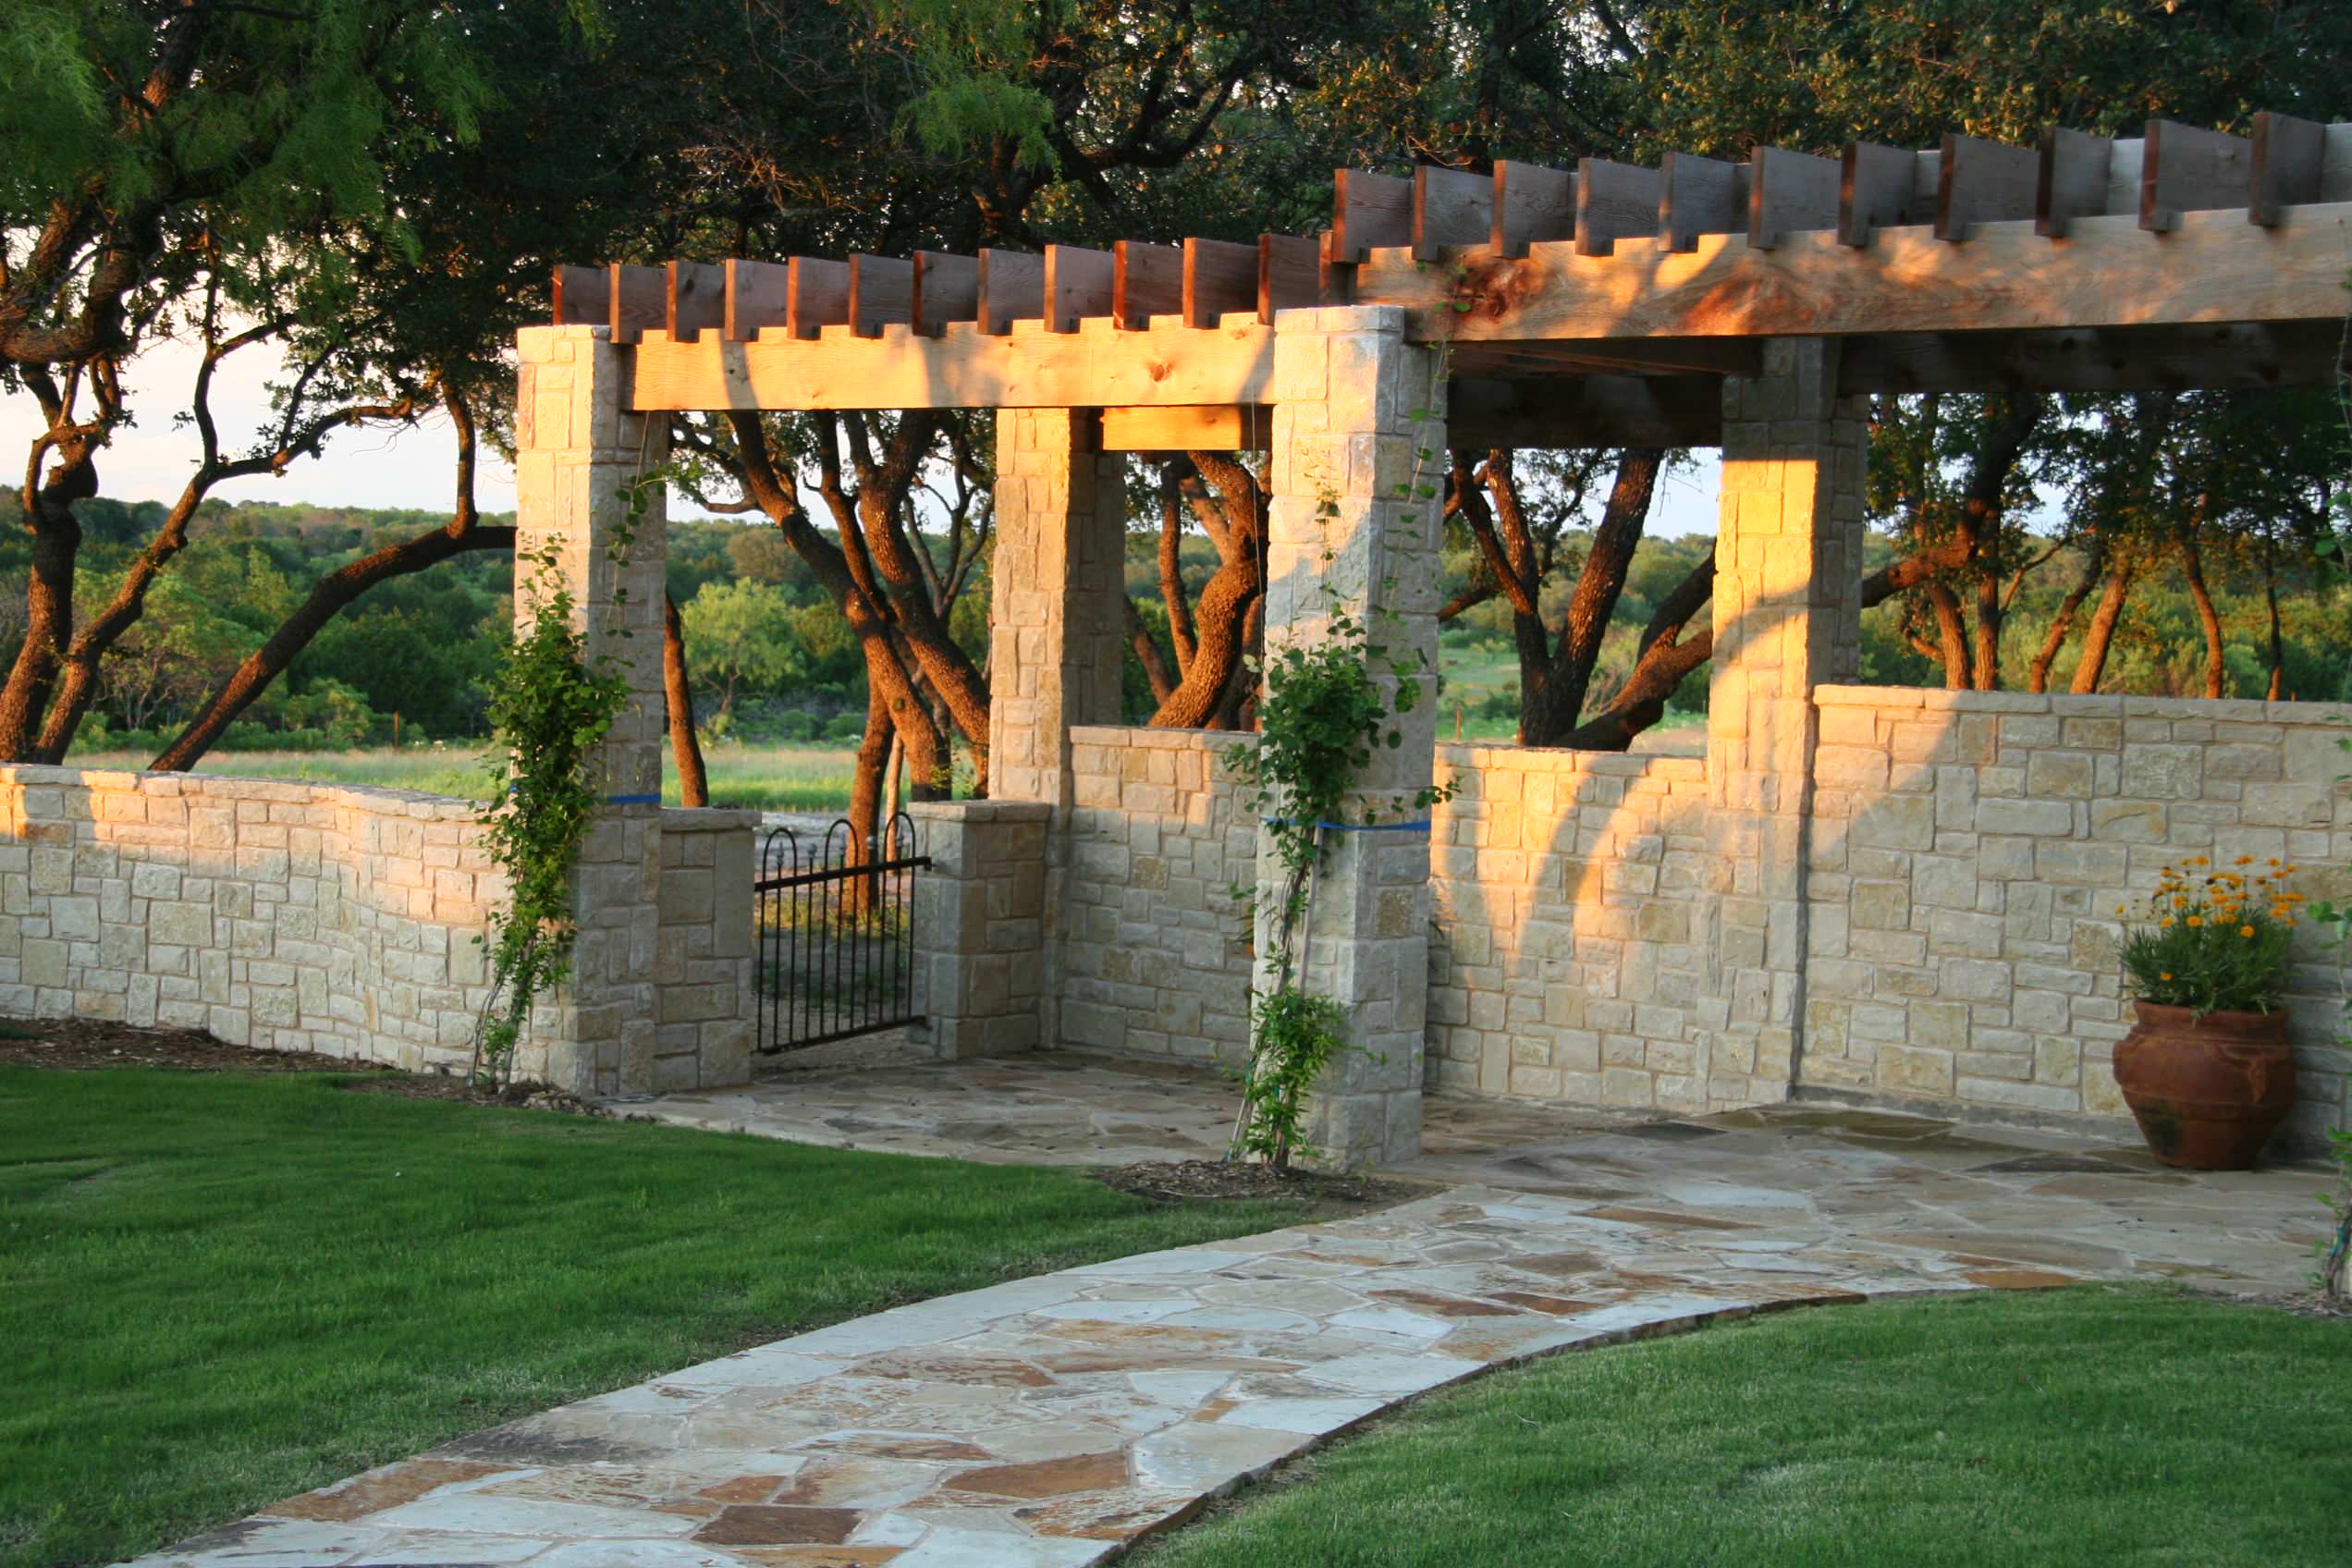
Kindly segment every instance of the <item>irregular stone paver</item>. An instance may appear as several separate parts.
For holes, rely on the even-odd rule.
[[[780,1341],[488,1431],[289,1501],[141,1562],[199,1568],[475,1563],[588,1568],[802,1564],[1047,1568],[1096,1562],[1214,1494],[1415,1393],[1533,1354],[1776,1308],[1892,1294],[2037,1286],[2136,1274],[2278,1290],[2299,1282],[2320,1227],[2309,1170],[2202,1177],[2161,1170],[2138,1151],[1870,1113],[1788,1107],[1681,1121],[1505,1109],[1527,1141],[1484,1148],[1463,1133],[1482,1113],[1440,1104],[1421,1173],[1467,1183],[1375,1215],[1122,1259],[911,1305]]]

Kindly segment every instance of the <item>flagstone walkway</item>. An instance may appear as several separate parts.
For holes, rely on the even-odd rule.
[[[736,1565],[1045,1568],[1096,1562],[1235,1484],[1417,1393],[1529,1356],[1783,1307],[1897,1295],[2146,1277],[2272,1292],[2299,1284],[2320,1227],[2310,1169],[2207,1177],[2162,1171],[2136,1149],[1801,1105],[1686,1121],[1436,1104],[1430,1154],[1410,1173],[1464,1183],[1378,1214],[1110,1262],[915,1305],[780,1341],[476,1435],[282,1504],[141,1562],[191,1568],[529,1563],[534,1568],[720,1568]],[[1460,1124],[1519,1131],[1501,1146],[1460,1135]]]

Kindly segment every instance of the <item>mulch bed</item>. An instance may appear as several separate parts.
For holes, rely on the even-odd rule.
[[[1119,1191],[1158,1201],[1173,1203],[1240,1201],[1278,1197],[1299,1199],[1325,1207],[1364,1210],[1381,1208],[1429,1195],[1432,1188],[1409,1182],[1303,1170],[1279,1170],[1267,1164],[1195,1160],[1174,1162],[1146,1162],[1091,1172],[1096,1179]]]
[[[608,1111],[567,1092],[528,1080],[484,1092],[454,1073],[408,1073],[380,1064],[308,1052],[264,1050],[228,1044],[199,1030],[151,1028],[89,1020],[12,1020],[0,1024],[0,1063],[52,1070],[73,1071],[139,1068],[204,1072],[322,1072],[365,1074],[348,1084],[352,1091],[418,1098],[522,1107],[591,1116],[608,1116]]]

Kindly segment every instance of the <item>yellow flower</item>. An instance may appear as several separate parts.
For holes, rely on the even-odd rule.
[[[2193,929],[2201,927],[2204,924],[2203,918],[2199,915],[2189,915],[2186,923],[2188,927]]]
[[[2183,864],[2192,866],[2200,866],[2208,864],[2207,858],[2203,856],[2192,857]]]
[[[2239,927],[2239,934],[2242,938],[2252,938],[2256,934],[2256,928],[2252,925],[2248,925]]]
[[[2160,929],[2170,929],[2175,922],[2169,916],[2162,919],[2160,923]]]
[[[2248,865],[2254,863],[2254,857],[2248,855],[2241,855],[2235,860],[2234,864],[2240,866]]]
[[[2160,979],[2164,982],[2171,982],[2174,978],[2173,973],[2167,972],[2163,972],[2160,974]]]

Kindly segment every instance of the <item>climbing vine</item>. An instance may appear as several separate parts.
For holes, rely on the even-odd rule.
[[[1279,1168],[1316,1152],[1301,1137],[1307,1095],[1321,1074],[1347,1050],[1344,1011],[1336,1000],[1306,991],[1299,974],[1307,944],[1315,877],[1335,834],[1383,827],[1378,806],[1352,803],[1361,779],[1379,751],[1398,749],[1404,737],[1395,719],[1417,707],[1437,673],[1425,649],[1405,650],[1394,640],[1402,623],[1391,611],[1359,616],[1327,585],[1328,618],[1314,642],[1292,641],[1254,666],[1262,680],[1257,746],[1230,753],[1231,765],[1265,827],[1280,876],[1270,907],[1253,907],[1271,937],[1272,985],[1252,1002],[1253,1046],[1228,1158],[1253,1156]],[[1396,500],[1426,504],[1437,495],[1428,476],[1437,454],[1420,445],[1410,475],[1396,486]],[[1388,802],[1396,816],[1436,804],[1447,791],[1428,786]],[[1317,482],[1317,515],[1329,525],[1340,517],[1338,492],[1325,477]],[[1434,354],[1430,402],[1444,381],[1444,358]],[[1431,417],[1426,406],[1409,416],[1417,423]]]
[[[627,705],[630,689],[621,663],[607,655],[590,658],[584,633],[573,625],[576,602],[562,579],[558,546],[552,543],[517,560],[530,570],[531,618],[493,680],[488,710],[496,741],[488,767],[492,789],[478,816],[484,852],[508,877],[510,892],[506,907],[492,913],[481,941],[488,949],[490,990],[476,1032],[471,1075],[478,1084],[510,1080],[517,1048],[535,1001],[567,980],[577,933],[572,877],[582,841],[601,802],[598,749]],[[617,570],[624,565],[651,498],[668,475],[660,470],[642,474],[619,491],[627,509],[607,553]],[[626,584],[616,584],[610,633],[625,640]]]

